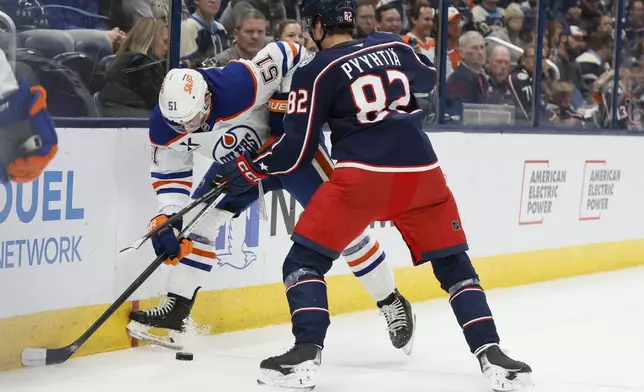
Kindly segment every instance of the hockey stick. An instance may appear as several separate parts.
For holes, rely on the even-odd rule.
[[[214,194],[219,194],[219,187],[217,187],[208,192],[178,212],[169,217],[167,221],[150,231],[144,236],[138,240],[128,247],[120,250],[118,254],[122,254],[137,250],[149,239],[160,231],[178,220],[198,205],[204,202],[210,198]]]
[[[164,254],[155,259],[146,269],[96,321],[77,339],[71,344],[65,347],[52,349],[38,348],[25,348],[22,352],[21,361],[23,365],[31,367],[47,365],[60,364],[69,359],[105,322],[153,273],[165,260],[168,257]],[[188,236],[208,213],[214,209],[217,204],[216,200],[223,191],[225,187],[225,183],[223,183],[208,193],[208,197],[201,201],[207,204],[180,234],[178,238],[180,241]]]

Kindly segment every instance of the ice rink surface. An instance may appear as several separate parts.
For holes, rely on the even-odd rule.
[[[513,356],[530,364],[534,370],[535,392],[595,392],[644,391],[644,268],[631,269],[515,288],[487,291],[504,347]],[[174,352],[156,347],[146,347],[72,359],[61,365],[40,368],[22,369],[0,373],[0,391],[5,392],[96,392],[100,391],[119,392],[201,392],[212,391],[229,392],[268,391],[255,383],[260,360],[289,348],[292,342],[289,325],[283,325],[241,332],[196,338],[191,343],[194,361],[182,362],[174,359]],[[444,392],[461,391],[466,392],[491,391],[478,369],[478,363],[469,352],[446,299],[414,304],[418,328],[414,350],[410,358],[390,346],[383,319],[376,311],[333,317],[316,392]]]

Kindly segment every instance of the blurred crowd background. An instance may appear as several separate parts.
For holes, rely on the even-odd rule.
[[[643,130],[642,118],[644,107],[644,0],[358,0],[356,39],[376,30],[398,34],[418,52],[425,54],[436,63],[445,75],[444,85],[417,97],[426,112],[427,121],[464,126],[503,126],[539,124],[543,127]],[[47,88],[50,112],[57,117],[147,117],[156,103],[162,80],[169,66],[169,47],[179,45],[179,66],[191,68],[221,66],[234,59],[250,59],[272,40],[295,40],[314,52],[316,46],[301,29],[297,0],[181,0],[180,27],[170,28],[171,0],[0,0],[0,8],[13,22],[17,33],[16,68],[18,75]],[[0,37],[6,37],[13,28],[10,22],[2,21]],[[538,35],[539,7],[544,7],[543,35]],[[613,122],[613,94],[617,78],[616,116]],[[618,23],[619,7],[623,7],[623,19]],[[440,1],[444,1],[444,16],[439,13]],[[540,47],[542,60],[539,68],[537,60]],[[4,38],[2,48],[8,47]]]

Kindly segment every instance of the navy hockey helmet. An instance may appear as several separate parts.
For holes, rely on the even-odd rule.
[[[303,24],[303,27],[307,30],[311,29],[316,20],[320,20],[323,28],[337,27],[351,27],[355,26],[356,8],[356,4],[355,0],[302,0],[300,7]]]

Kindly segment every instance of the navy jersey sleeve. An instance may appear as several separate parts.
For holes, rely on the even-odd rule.
[[[424,55],[415,53],[412,48],[407,45],[407,48],[405,52],[409,57],[407,64],[412,64],[412,76],[410,79],[410,84],[411,92],[415,94],[418,93],[428,93],[432,91],[436,85],[437,77],[436,69],[430,59]]]
[[[330,81],[329,74],[323,71],[320,73],[312,64],[307,67],[299,69],[294,74],[288,101],[287,113],[284,119],[283,126],[284,132],[278,141],[274,143],[271,149],[255,158],[254,163],[262,172],[272,175],[285,175],[293,172],[303,163],[311,162],[318,148],[320,131],[322,127],[326,122],[334,93],[333,88],[334,84]]]

